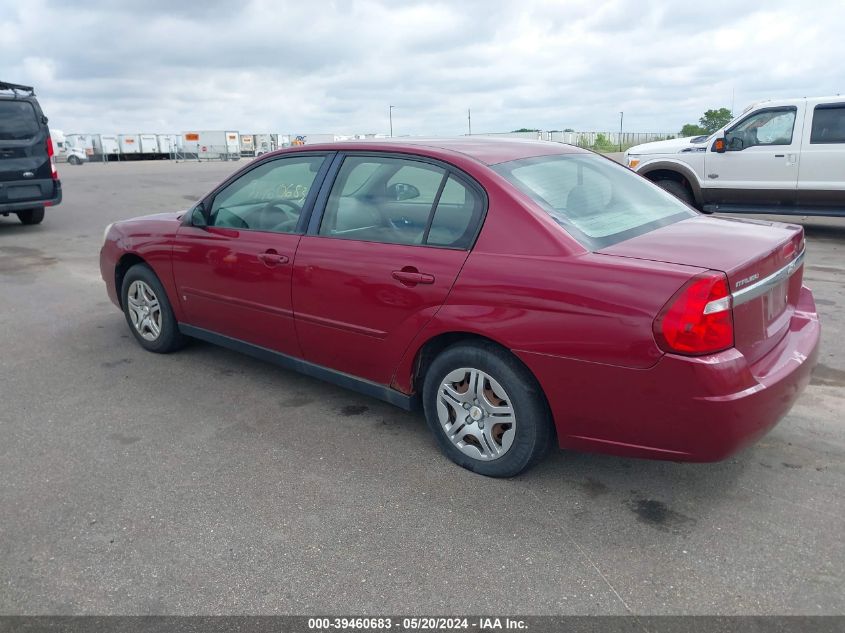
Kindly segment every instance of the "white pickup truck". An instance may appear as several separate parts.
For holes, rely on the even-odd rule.
[[[755,103],[724,127],[711,135],[642,144],[631,148],[624,154],[627,166],[702,211],[845,216],[845,96],[772,100]]]

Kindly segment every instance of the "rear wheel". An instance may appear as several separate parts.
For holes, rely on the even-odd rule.
[[[81,161],[78,156],[72,155],[68,158],[68,163],[72,165],[81,165]]]
[[[39,224],[43,221],[45,213],[44,207],[38,207],[36,208],[23,210],[16,213],[21,223],[25,225],[34,225]]]
[[[495,477],[510,477],[519,474],[537,462],[546,452],[553,436],[551,417],[540,387],[527,369],[508,352],[490,343],[457,344],[447,349],[436,358],[426,373],[423,390],[423,402],[427,421],[442,451],[458,465],[480,474]]]
[[[165,291],[154,272],[146,264],[136,264],[127,271],[123,280],[121,292],[121,301],[127,322],[137,341],[147,350],[158,353],[167,353],[177,350],[184,345],[185,339],[178,329],[178,325]]]
[[[655,184],[691,206],[695,206],[694,196],[688,187],[678,181],[670,179],[662,179],[655,181]]]

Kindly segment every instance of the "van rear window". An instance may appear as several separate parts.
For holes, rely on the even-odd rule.
[[[35,110],[28,101],[0,100],[0,140],[23,140],[31,138],[39,132],[39,126]]]
[[[589,154],[573,154],[529,158],[494,165],[492,168],[533,199],[586,248],[596,250],[693,216],[695,212],[670,194],[627,169],[605,158]]]

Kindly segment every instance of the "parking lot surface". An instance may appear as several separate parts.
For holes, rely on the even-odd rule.
[[[823,327],[822,353],[811,384],[790,414],[758,444],[721,464],[679,464],[554,451],[537,467],[512,481],[487,479],[458,468],[440,454],[421,416],[201,342],[168,357],[145,352],[135,343],[120,312],[108,301],[97,263],[103,230],[109,222],[137,215],[185,208],[241,163],[132,163],[61,166],[65,202],[48,212],[43,226],[23,227],[13,216],[0,222],[0,614],[462,613],[529,614],[798,614],[845,613],[843,528],[845,472],[845,219],[801,219],[809,236],[805,280],[814,289]]]

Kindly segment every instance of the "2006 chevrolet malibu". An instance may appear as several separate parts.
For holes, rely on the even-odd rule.
[[[174,352],[190,337],[226,346],[411,409],[419,404],[444,454],[465,468],[490,476],[513,476],[536,462],[555,440],[561,447],[630,456],[693,461],[717,461],[753,442],[785,415],[807,383],[817,356],[820,328],[812,293],[803,283],[804,236],[801,226],[703,216],[641,177],[603,157],[567,145],[513,140],[464,139],[304,146],[267,154],[234,174],[186,212],[153,215],[115,223],[106,230],[100,266],[111,300],[122,309],[133,335],[146,350]]]

